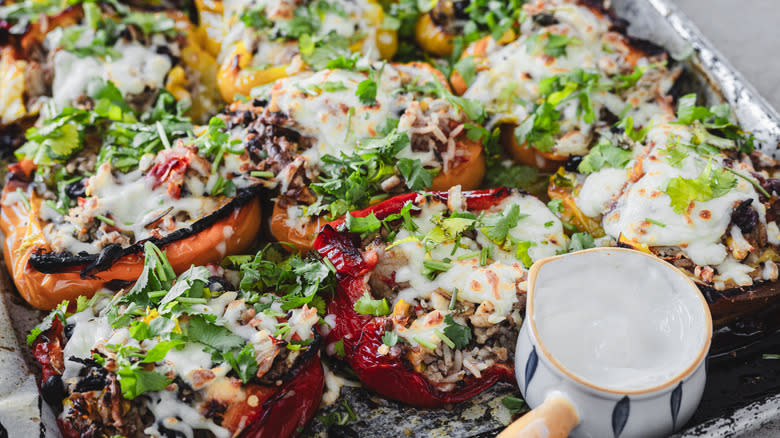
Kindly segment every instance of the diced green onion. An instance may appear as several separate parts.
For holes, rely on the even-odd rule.
[[[258,178],[271,178],[274,176],[272,172],[268,171],[252,171],[251,173],[250,171],[250,176]]]
[[[651,224],[657,225],[657,226],[665,228],[666,226],[666,224],[660,222],[652,219],[650,218],[645,218],[645,221]]]
[[[456,258],[456,260],[460,261],[478,257],[480,256],[480,252],[479,251],[475,251],[465,254],[464,254]]]
[[[450,309],[448,310],[453,310],[455,307],[457,303],[457,296],[459,292],[459,291],[456,287],[453,291],[451,298],[451,300],[448,308]]]
[[[435,335],[440,338],[443,342],[451,348],[454,349],[455,345],[453,341],[449,339],[446,335],[439,330],[438,329],[434,331]]]
[[[488,263],[488,259],[490,258],[492,251],[491,252],[491,247],[483,247],[480,252],[480,265],[485,267]]]
[[[416,342],[420,345],[431,350],[435,350],[436,346],[433,344],[427,341],[421,339],[417,336],[414,336],[413,339]]]
[[[94,217],[101,221],[111,226],[115,226],[115,222],[111,219],[105,216],[98,214]]]
[[[433,260],[427,260],[423,262],[423,266],[429,270],[434,271],[445,272],[449,270],[452,266],[451,264],[446,262]]]
[[[48,206],[62,215],[66,215],[67,214],[67,210],[57,207],[57,205],[51,200],[46,200],[45,202]]]
[[[762,357],[762,359],[769,359],[773,360],[780,359],[780,354],[763,354]]]

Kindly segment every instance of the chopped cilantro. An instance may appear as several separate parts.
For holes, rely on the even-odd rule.
[[[737,182],[736,178],[733,174],[722,168],[712,168],[712,164],[710,161],[700,175],[692,179],[681,177],[675,177],[669,180],[665,192],[670,198],[670,204],[674,211],[679,214],[685,213],[693,201],[707,201],[724,195],[736,186]]]
[[[376,97],[378,89],[378,85],[374,80],[370,79],[366,79],[358,84],[356,91],[356,95],[359,99],[362,104],[367,105],[376,105]]]
[[[222,352],[243,346],[245,342],[242,338],[233,334],[228,328],[213,323],[209,321],[202,315],[192,315],[187,324],[187,329],[186,334],[192,340],[211,347]]]
[[[356,233],[371,233],[380,229],[382,223],[375,215],[373,212],[366,216],[362,217],[356,217],[347,211],[345,218],[345,224],[348,231]]]
[[[391,313],[389,305],[386,299],[376,300],[372,299],[370,293],[365,292],[363,296],[356,301],[354,305],[354,310],[358,313],[364,315],[384,316]]]
[[[385,331],[385,332],[382,337],[382,343],[390,347],[394,346],[399,342],[399,338],[397,334],[395,332],[391,331]]]
[[[471,329],[467,326],[461,325],[455,322],[451,315],[446,315],[444,321],[447,326],[443,331],[444,335],[451,340],[457,349],[460,349],[468,345],[472,337]]]
[[[502,399],[502,403],[510,412],[513,415],[525,410],[527,410],[526,404],[524,400],[520,398],[511,396],[507,396]]]
[[[486,236],[498,245],[502,245],[506,240],[509,232],[512,228],[516,227],[520,219],[528,216],[524,214],[520,214],[520,207],[516,204],[512,204],[509,208],[502,212],[500,215],[490,216],[490,220],[485,219],[485,223],[481,230]]]
[[[334,350],[337,356],[341,358],[345,357],[346,355],[344,343],[344,339],[339,339],[336,343],[332,344],[334,345]],[[384,338],[383,336],[383,340],[384,342]]]
[[[235,370],[242,382],[246,384],[247,383],[254,378],[258,370],[258,365],[255,358],[254,349],[251,344],[247,344],[239,351],[231,351],[225,352],[223,357],[233,370]]]
[[[620,169],[624,168],[631,159],[632,155],[631,151],[625,150],[611,144],[606,138],[602,138],[597,145],[593,147],[583,159],[578,166],[579,172],[587,174],[597,172],[605,167],[610,167]]]
[[[473,56],[467,56],[462,58],[453,66],[454,70],[458,72],[468,87],[473,83],[477,72]]]
[[[563,210],[563,203],[561,199],[556,198],[551,200],[547,203],[548,208],[555,214],[560,214]]]
[[[127,366],[123,367],[119,367],[116,372],[119,377],[120,386],[123,397],[128,400],[132,400],[138,396],[146,392],[163,390],[171,381],[163,375],[154,371],[146,371],[136,366]]]
[[[420,191],[429,188],[433,182],[433,176],[432,172],[424,168],[420,159],[402,158],[398,160],[397,167],[400,173],[403,177],[408,188],[413,191]]]
[[[570,252],[576,251],[592,248],[596,247],[593,236],[588,233],[584,232],[577,232],[572,235],[569,247]]]

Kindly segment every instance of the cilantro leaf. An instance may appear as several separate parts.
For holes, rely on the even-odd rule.
[[[460,74],[467,86],[470,86],[473,82],[475,78],[477,73],[475,64],[473,56],[467,56],[462,58],[453,66],[454,70]]]
[[[563,201],[558,198],[550,200],[547,204],[548,208],[555,214],[560,214],[563,210]]]
[[[378,89],[378,85],[375,80],[370,79],[366,79],[358,84],[356,91],[356,95],[359,99],[362,104],[367,105],[376,105],[376,97]]]
[[[585,156],[578,166],[578,171],[585,174],[597,172],[605,167],[609,167],[621,169],[625,167],[631,159],[632,155],[631,151],[625,150],[613,145],[607,140],[603,138],[600,142],[589,151],[588,155]]]
[[[503,244],[507,237],[510,230],[517,226],[519,220],[528,216],[526,215],[521,215],[519,207],[517,204],[513,204],[499,215],[491,216],[485,219],[485,225],[480,229],[488,238],[499,245]]]
[[[345,357],[346,355],[344,343],[344,339],[339,339],[336,343],[332,344],[334,345],[334,350],[337,356],[341,358]]]
[[[448,338],[455,344],[455,348],[460,349],[468,345],[472,337],[471,329],[469,327],[461,325],[455,322],[451,315],[446,315],[444,321],[447,325],[443,331],[444,335]]]
[[[673,178],[669,180],[665,192],[670,198],[670,205],[675,212],[679,214],[685,213],[693,201],[707,201],[724,195],[734,188],[737,184],[736,176],[729,172],[721,168],[713,169],[710,161],[700,175],[693,179],[678,177]]]
[[[356,233],[371,233],[377,231],[381,226],[381,221],[377,218],[373,212],[366,216],[362,217],[356,217],[348,212],[345,217],[345,224],[348,231]]]
[[[682,97],[678,100],[677,118],[679,123],[689,125],[695,121],[699,120],[700,121],[709,117],[714,114],[707,108],[705,107],[696,106],[697,94],[689,94]]]
[[[171,381],[163,375],[157,372],[144,370],[136,367],[120,367],[117,371],[119,379],[122,395],[126,400],[132,400],[138,396],[146,392],[163,390]]]
[[[523,399],[511,396],[507,396],[502,399],[502,403],[510,412],[513,415],[522,411],[527,410],[526,402]]]
[[[397,334],[395,332],[391,331],[385,331],[385,332],[382,337],[382,343],[390,347],[394,346],[399,342],[399,338]]]
[[[420,159],[401,158],[397,164],[397,168],[403,177],[408,188],[413,191],[421,191],[431,186],[433,182],[433,176],[431,172],[424,168]]]
[[[170,350],[185,345],[184,341],[176,339],[177,340],[165,340],[158,343],[147,352],[144,358],[140,363],[153,363],[162,361]]]
[[[164,305],[174,300],[183,295],[188,297],[199,298],[202,296],[204,286],[208,283],[208,279],[210,275],[208,269],[202,266],[191,266],[188,270],[182,273],[168,292],[160,301],[158,305]]]
[[[237,373],[242,382],[246,384],[255,377],[259,368],[255,356],[254,349],[251,344],[246,344],[239,352],[231,351],[223,354],[224,359],[228,362],[233,370]]]
[[[571,240],[569,246],[569,252],[577,251],[596,247],[593,236],[588,233],[584,232],[578,232],[580,233],[575,233],[571,236]]]
[[[582,41],[576,37],[572,37],[557,34],[547,33],[547,40],[544,46],[544,53],[549,56],[556,57],[567,56],[567,47],[570,45],[581,45]]]
[[[516,254],[516,258],[522,262],[526,268],[530,268],[533,263],[533,260],[528,253],[528,251],[532,246],[536,246],[536,242],[526,241],[519,241],[517,247]]]
[[[229,350],[243,346],[245,342],[244,339],[234,334],[225,327],[210,322],[202,315],[192,315],[187,324],[187,329],[186,334],[192,341],[196,341],[220,351],[224,351]]]
[[[384,316],[391,313],[389,305],[386,299],[376,300],[372,299],[370,293],[365,291],[364,295],[357,300],[354,305],[354,310],[358,313],[364,315]]]

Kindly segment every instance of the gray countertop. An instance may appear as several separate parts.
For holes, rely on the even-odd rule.
[[[702,32],[725,57],[749,80],[776,110],[780,111],[780,1],[776,0],[673,0],[685,14],[691,18]]]

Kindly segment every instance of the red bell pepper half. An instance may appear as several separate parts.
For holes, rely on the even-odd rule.
[[[324,257],[330,260],[339,273],[339,283],[335,296],[328,304],[328,313],[335,316],[335,325],[326,336],[327,346],[343,340],[345,359],[365,386],[384,396],[415,406],[424,407],[435,407],[463,401],[480,393],[499,381],[514,381],[513,370],[509,365],[497,364],[483,371],[481,378],[468,377],[452,391],[444,392],[436,388],[423,374],[413,370],[400,355],[378,354],[377,350],[383,344],[382,337],[385,332],[385,327],[391,324],[389,317],[358,314],[354,309],[355,302],[370,288],[365,281],[377,262],[377,254],[372,251],[364,251],[360,246],[359,236],[343,231],[336,230],[342,224],[343,219],[325,226],[315,241],[314,247]],[[413,193],[398,196],[365,209],[351,213],[355,217],[365,217],[372,213],[381,220],[392,214],[399,213],[407,202],[420,203],[424,198],[420,195]],[[508,188],[462,192],[468,211],[477,212],[494,206],[512,193]],[[429,194],[446,202],[448,195],[447,191]]]

